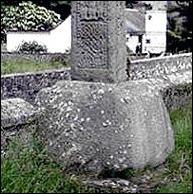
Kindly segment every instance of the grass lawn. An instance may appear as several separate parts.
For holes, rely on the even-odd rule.
[[[1,192],[4,193],[77,193],[86,191],[86,188],[81,187],[79,181],[75,178],[64,175],[60,166],[53,162],[47,155],[41,143],[35,136],[31,141],[28,146],[23,146],[16,140],[11,143],[7,155],[1,159]],[[170,156],[165,163],[159,167],[153,169],[149,168],[139,171],[132,171],[128,170],[124,172],[124,178],[131,180],[141,187],[141,193],[151,192],[154,193],[192,193],[192,105],[188,106],[170,113],[173,126],[175,130],[176,149]],[[143,177],[149,177],[146,182],[140,180]]]
[[[192,104],[187,107],[171,113],[171,118],[173,126],[175,130],[175,150],[173,154],[169,157],[166,163],[166,172],[164,173],[164,177],[166,180],[163,186],[158,187],[157,190],[158,193],[192,193]]]
[[[30,72],[35,72],[45,70],[54,69],[58,69],[68,66],[64,63],[63,65],[62,63],[58,61],[46,62],[41,62],[35,61],[28,59],[16,59],[14,60],[2,60],[1,65],[1,72],[2,76],[4,74],[21,73]]]

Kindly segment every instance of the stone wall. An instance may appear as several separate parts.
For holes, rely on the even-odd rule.
[[[6,75],[1,76],[1,99],[14,98],[21,98],[33,104],[35,98],[37,93],[42,89],[46,87],[49,87],[53,85],[58,81],[71,79],[70,76],[70,68],[64,68],[66,69],[48,71],[33,73]],[[155,58],[142,60],[132,61],[130,69],[131,80],[137,80],[145,78],[147,79],[152,78],[161,78],[166,75],[176,73],[178,72],[191,71],[192,67],[192,56],[189,52],[188,54],[182,54],[178,55],[159,58]]]
[[[192,69],[192,53],[187,53],[183,54],[169,56],[156,58],[147,59],[144,59],[132,61],[131,65],[130,66],[130,79],[133,80],[145,79],[150,78],[161,77],[165,75],[169,75],[176,72],[179,72]]]
[[[134,83],[137,82],[143,84],[150,84],[160,91],[161,94],[163,98],[165,104],[168,110],[174,110],[188,104],[192,101],[192,71],[190,70],[186,70],[188,71],[178,72],[174,73],[170,75],[166,75],[159,78],[141,79],[142,80],[133,81]]]
[[[65,69],[48,71],[41,72],[35,73],[15,74],[11,75],[5,75],[1,76],[1,99],[14,98],[21,98],[33,104],[34,101],[37,93],[42,89],[48,87],[53,86],[57,81],[70,79],[70,69],[66,68]]]

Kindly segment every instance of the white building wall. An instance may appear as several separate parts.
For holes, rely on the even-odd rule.
[[[146,14],[146,20],[145,18],[146,24],[145,23],[146,32],[144,42],[144,52],[158,53],[165,52],[166,50],[166,43],[167,19],[167,12],[165,11],[160,11],[157,10],[153,11],[147,11]]]
[[[71,17],[69,16],[63,23],[56,28],[49,32],[8,32],[7,35],[7,50],[8,52],[12,52],[17,50],[20,44],[22,44],[23,41],[28,42],[36,41],[37,42],[42,45],[45,45],[47,48],[48,52],[53,53],[63,53],[70,49],[71,47]]]
[[[158,54],[162,52],[166,52],[166,33],[162,33],[156,32],[158,33],[154,32],[156,33],[146,33],[144,41],[144,50],[145,54],[147,52]],[[150,40],[150,43],[147,43],[147,40]]]
[[[8,32],[7,35],[7,51],[10,52],[16,51],[20,45],[23,41],[28,42],[36,41],[40,44],[42,45],[46,45],[47,47],[50,37],[50,33],[48,32]]]
[[[127,40],[126,45],[133,53],[136,53],[136,47],[139,42],[139,37],[137,35],[133,35],[127,34],[126,36]]]
[[[51,37],[49,41],[49,52],[53,53],[57,52],[62,53],[66,52],[66,51],[71,49],[71,16],[69,16],[64,22],[55,29],[51,31]]]

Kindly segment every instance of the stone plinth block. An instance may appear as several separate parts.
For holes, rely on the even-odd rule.
[[[123,81],[127,79],[126,67],[126,38],[124,30],[125,20],[124,13],[125,5],[125,1],[72,1],[72,57],[71,55],[72,62],[72,66],[71,73],[72,79],[77,80],[91,81],[102,82],[118,82]]]
[[[4,128],[14,127],[15,126],[28,124],[36,120],[36,115],[37,117],[38,113],[35,107],[34,107],[29,103],[19,98],[15,98],[11,99],[3,100],[1,102],[1,126]]]
[[[36,104],[42,112],[41,117],[39,117],[39,133],[46,142],[48,151],[55,160],[61,162],[65,169],[71,169],[76,171],[78,169],[98,173],[105,169],[113,169],[119,171],[128,168],[142,168],[148,165],[155,166],[163,162],[174,147],[173,132],[171,125],[169,116],[161,96],[159,92],[152,84],[133,82],[117,84],[110,84],[69,81],[63,81],[50,88],[43,89],[38,95],[36,99]]]

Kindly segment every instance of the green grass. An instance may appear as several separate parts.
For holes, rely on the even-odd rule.
[[[31,140],[29,144],[24,146],[19,142],[19,138],[17,138],[12,142],[11,142],[9,146],[9,150],[5,157],[1,161],[1,192],[4,193],[65,193],[77,193],[83,191],[87,191],[80,187],[80,183],[72,176],[65,176],[60,165],[52,161],[47,155],[43,146],[40,140],[35,136]]]
[[[43,70],[58,69],[65,67],[66,67],[66,64],[62,64],[62,63],[58,61],[44,62],[33,61],[29,59],[16,59],[14,60],[2,60],[1,65],[1,74],[8,74],[17,73],[34,72],[41,71]]]
[[[171,112],[171,116],[172,124],[175,130],[175,150],[173,154],[168,158],[166,163],[167,171],[164,175],[170,182],[167,184],[158,188],[157,189],[157,193],[192,193],[192,105],[185,107],[179,110]]]
[[[81,185],[77,178],[64,174],[61,167],[48,157],[40,140],[35,135],[27,146],[21,145],[17,139],[10,144],[8,153],[1,161],[1,192],[4,193],[73,193],[77,193],[89,191]],[[139,171],[125,171],[125,177],[132,178],[132,180],[136,179],[140,181],[140,176],[145,175],[151,175],[150,181],[146,183],[152,189],[143,190],[155,193],[191,193],[192,191],[192,148],[192,104],[186,107],[170,113],[173,126],[175,130],[176,148],[167,160],[162,170],[159,168],[149,168]]]

